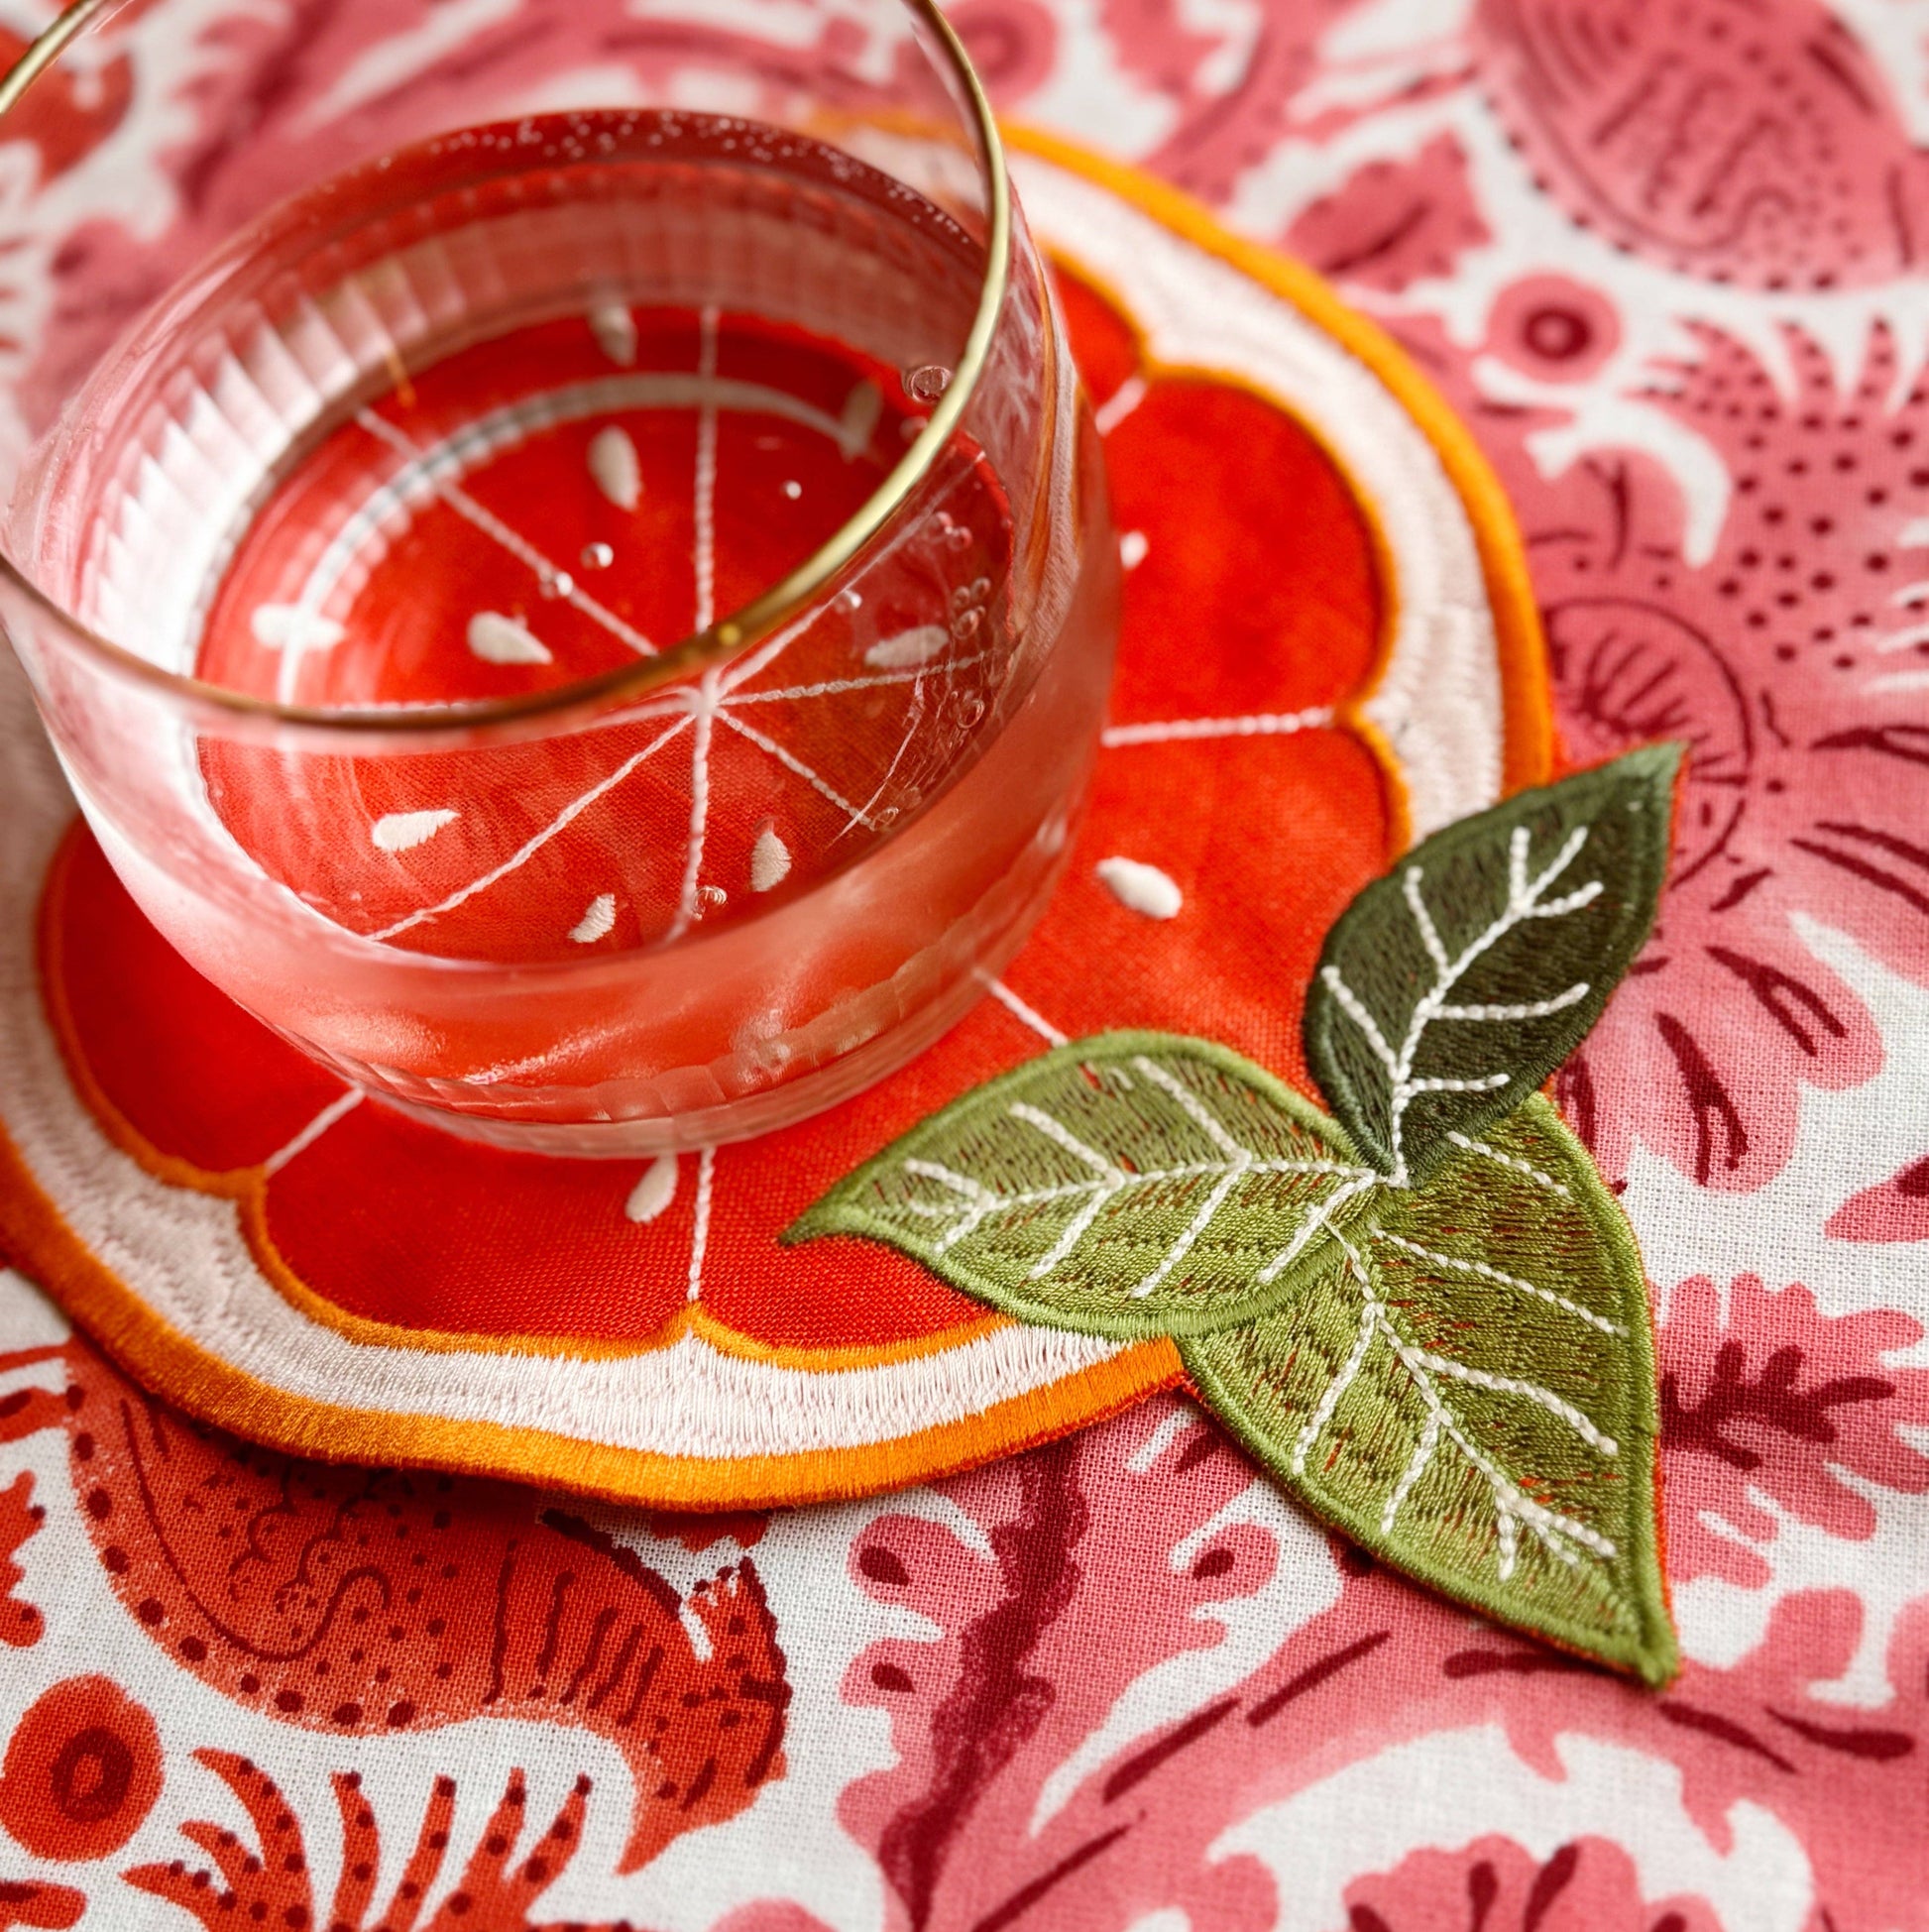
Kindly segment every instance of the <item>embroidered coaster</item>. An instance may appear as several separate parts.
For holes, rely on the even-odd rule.
[[[144,923],[73,815],[15,675],[0,701],[0,1236],[15,1258],[149,1385],[188,1412],[293,1453],[503,1475],[663,1507],[741,1508],[875,1491],[965,1466],[1065,1432],[1200,1369],[1166,1333],[1042,1325],[997,1311],[903,1249],[872,1240],[783,1244],[781,1233],[906,1130],[1069,1038],[1130,1028],[1208,1041],[1315,1097],[1301,1042],[1304,1003],[1330,931],[1354,898],[1415,844],[1551,776],[1552,744],[1537,634],[1515,530],[1495,482],[1451,413],[1398,351],[1300,269],[1222,235],[1177,196],[1063,148],[1030,142],[1015,164],[1027,211],[1059,262],[1074,339],[1104,433],[1128,577],[1120,672],[1088,812],[1057,900],[1008,974],[941,1045],[881,1086],[787,1134],[645,1165],[539,1160],[454,1140],[359,1099],[198,979]]]

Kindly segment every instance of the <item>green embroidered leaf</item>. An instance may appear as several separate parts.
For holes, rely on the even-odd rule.
[[[1375,1177],[1357,1163],[1339,1130],[1287,1086],[1233,1053],[1205,1042],[1158,1034],[1122,1033],[1081,1041],[1024,1064],[933,1115],[838,1185],[783,1235],[787,1244],[834,1232],[866,1236],[905,1251],[958,1288],[1020,1319],[1114,1338],[1203,1334],[1278,1307]]]
[[[1537,1094],[1495,1130],[1462,1146],[1424,1192],[1379,1187],[1322,1253],[1292,1303],[1245,1326],[1182,1340],[1180,1350],[1202,1397],[1285,1486],[1362,1544],[1422,1581],[1503,1621],[1659,1683],[1676,1667],[1655,1543],[1655,1376],[1645,1278],[1630,1230],[1578,1142]]]
[[[1305,1007],[1305,1036],[1308,1065],[1356,1148],[1396,1182],[1418,1184],[1538,1087],[1587,1033],[1648,933],[1665,870],[1678,745],[1651,745],[1546,788],[1526,792],[1433,836],[1356,897],[1329,934]]]

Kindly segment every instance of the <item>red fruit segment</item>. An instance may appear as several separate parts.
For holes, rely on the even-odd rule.
[[[49,880],[43,914],[51,992],[71,1053],[111,1107],[154,1148],[205,1171],[219,1173],[260,1163],[288,1142],[342,1093],[342,1083],[238,1007],[184,961],[139,913],[91,836],[80,830],[63,847]]]
[[[284,701],[353,706],[512,698],[615,669],[666,646],[771,586],[850,519],[900,458],[914,413],[893,371],[797,331],[728,315],[706,326],[685,310],[637,315],[634,358],[616,365],[584,318],[548,322],[453,355],[334,433],[253,524],[213,608],[200,655],[203,677]],[[850,860],[957,763],[997,687],[988,649],[1007,549],[1007,513],[991,478],[961,450],[931,540],[888,547],[861,580],[861,606],[836,601],[785,646],[756,649],[717,675],[714,721],[688,683],[643,702],[625,725],[487,748],[342,756],[206,740],[200,758],[210,802],[241,846],[329,922],[418,953],[499,962],[559,961],[635,948],[752,906],[780,881],[791,892]],[[701,884],[692,882],[693,826],[702,822]],[[938,623],[923,656],[902,639]],[[888,773],[898,804],[870,811]],[[767,830],[784,864],[755,858]],[[938,729],[929,682],[953,708]],[[943,678],[919,669],[943,650]]]

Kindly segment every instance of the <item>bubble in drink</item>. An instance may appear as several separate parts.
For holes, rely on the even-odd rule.
[[[614,563],[616,551],[608,542],[594,541],[585,545],[580,556],[581,563],[588,568],[607,569]]]
[[[952,379],[952,371],[940,365],[930,364],[911,369],[904,377],[904,386],[907,394],[916,401],[926,404],[936,404],[949,389]]]

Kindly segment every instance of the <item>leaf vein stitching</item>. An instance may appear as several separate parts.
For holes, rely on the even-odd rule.
[[[1435,982],[1417,1004],[1400,1051],[1395,1053],[1370,1011],[1334,966],[1321,967],[1321,980],[1364,1037],[1390,1076],[1389,1119],[1393,1166],[1389,1181],[1396,1187],[1408,1186],[1409,1174],[1404,1142],[1405,1115],[1412,1100],[1425,1092],[1495,1090],[1510,1083],[1514,1076],[1503,1073],[1473,1080],[1415,1080],[1414,1064],[1428,1027],[1438,1020],[1493,1022],[1544,1017],[1586,999],[1590,988],[1582,982],[1545,1001],[1514,1005],[1450,1006],[1447,996],[1476,961],[1527,920],[1558,917],[1591,903],[1605,889],[1600,879],[1592,880],[1557,899],[1543,900],[1541,895],[1566,871],[1587,841],[1589,826],[1575,827],[1538,876],[1529,878],[1530,834],[1520,825],[1510,833],[1507,906],[1454,958],[1447,951],[1422,895],[1423,868],[1412,865],[1403,875],[1402,890],[1424,947],[1435,967]]]
[[[1564,1197],[1572,1198],[1571,1191],[1564,1183],[1530,1163],[1500,1150],[1487,1143],[1454,1130],[1447,1137],[1451,1143],[1504,1167],[1511,1169],[1535,1182],[1547,1190]]]
[[[1439,1266],[1476,1276],[1516,1290],[1567,1310],[1607,1334],[1624,1338],[1629,1332],[1624,1325],[1610,1319],[1558,1293],[1482,1262],[1465,1259],[1426,1247],[1383,1228],[1372,1230],[1376,1237]]]
[[[1457,1367],[1413,1346],[1401,1336],[1376,1292],[1364,1261],[1350,1240],[1335,1234],[1365,1302],[1361,1327],[1345,1364],[1321,1399],[1295,1448],[1295,1474],[1304,1473],[1305,1455],[1334,1413],[1345,1389],[1356,1378],[1375,1332],[1382,1334],[1442,1432],[1488,1484],[1496,1515],[1500,1581],[1511,1580],[1518,1558],[1518,1526],[1524,1523],[1554,1557],[1573,1568],[1580,1561],[1569,1540],[1611,1561],[1619,1548],[1610,1538],[1526,1495],[1465,1436],[1433,1382],[1429,1367]],[[1391,1528],[1383,1513],[1383,1529]]]

